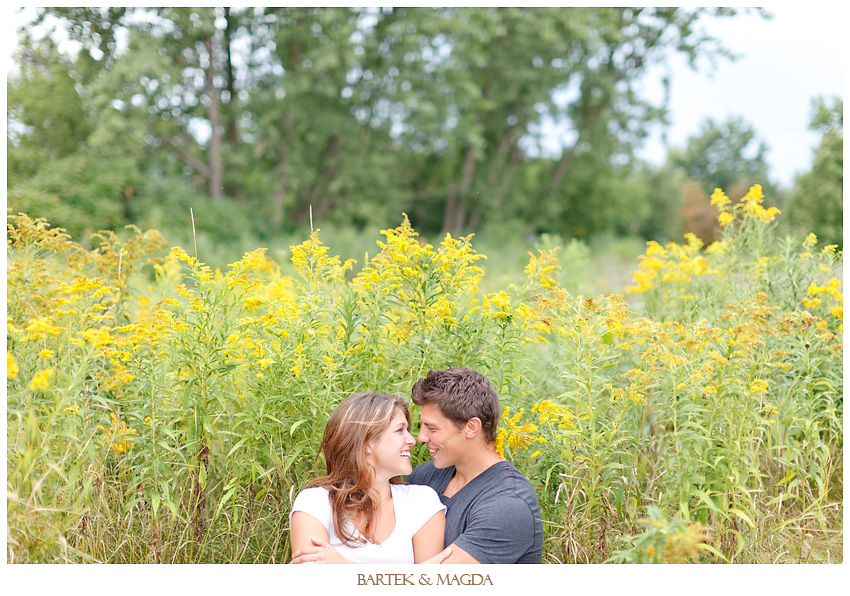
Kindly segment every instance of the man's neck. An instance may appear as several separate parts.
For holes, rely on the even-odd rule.
[[[469,451],[463,461],[455,463],[455,473],[444,493],[447,496],[451,497],[475,478],[495,464],[504,460],[497,454],[492,445],[488,445],[477,449]]]

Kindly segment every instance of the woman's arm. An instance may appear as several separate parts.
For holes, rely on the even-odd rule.
[[[296,511],[292,513],[290,527],[290,546],[293,553],[293,559],[295,552],[312,546],[310,538],[316,538],[325,541],[329,541],[329,535],[328,531],[322,523],[312,515],[302,511]]]
[[[438,511],[414,534],[413,539],[414,559],[414,563],[437,562],[441,560],[426,561],[443,551],[443,547],[445,526],[445,516],[443,511]]]
[[[329,537],[328,531],[316,518],[302,511],[296,511],[292,514],[290,532],[290,544],[292,552],[291,564],[312,563],[353,563],[344,558],[328,543]]]
[[[291,517],[290,541],[293,554],[291,564],[317,563],[334,564],[354,563],[343,557],[328,543],[329,535],[324,526],[310,515],[296,510]],[[442,549],[445,520],[444,514],[440,510],[413,536],[414,557],[415,563],[439,563],[451,554],[453,548]]]

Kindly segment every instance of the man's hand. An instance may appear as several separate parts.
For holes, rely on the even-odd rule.
[[[331,546],[327,541],[314,538],[311,538],[312,546],[296,551],[290,563],[293,564],[316,563],[329,564],[350,564],[353,562],[342,557],[335,548]]]

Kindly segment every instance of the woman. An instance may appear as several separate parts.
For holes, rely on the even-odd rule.
[[[330,416],[322,439],[322,448],[328,475],[310,481],[307,488],[296,497],[290,515],[290,539],[294,563],[410,563],[439,562],[449,554],[443,547],[446,508],[431,487],[391,483],[393,479],[411,473],[410,448],[416,443],[409,431],[410,416],[407,402],[399,397],[370,393],[353,394],[341,403]]]

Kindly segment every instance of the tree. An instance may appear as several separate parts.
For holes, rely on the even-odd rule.
[[[792,227],[802,233],[814,232],[822,242],[843,247],[843,100],[836,97],[829,101],[823,98],[818,98],[813,101],[813,112],[809,129],[822,133],[822,137],[819,145],[815,150],[811,170],[797,177],[788,199],[788,214]]]
[[[399,136],[423,167],[415,179],[419,211],[444,213],[442,229],[456,233],[473,230],[489,213],[498,218],[511,214],[527,220],[532,231],[562,224],[586,204],[588,190],[599,205],[612,196],[601,190],[609,181],[596,186],[578,169],[576,163],[604,170],[609,178],[623,173],[615,166],[630,162],[633,148],[644,139],[647,125],[664,120],[664,105],[653,105],[640,96],[637,85],[647,69],[676,51],[686,54],[693,65],[701,55],[728,55],[715,40],[700,33],[695,24],[705,15],[734,16],[733,9],[603,8],[588,8],[402,9],[382,13],[374,29],[382,66],[395,91],[386,94],[400,121]],[[548,156],[540,132],[551,122],[560,123],[572,132],[557,157]],[[532,190],[518,185],[529,178],[519,171],[537,160],[550,163],[544,185],[535,183]],[[523,198],[524,206],[510,199]]]
[[[584,236],[603,230],[635,231],[647,210],[631,200],[626,183],[634,173],[633,149],[641,143],[650,125],[664,122],[665,105],[651,103],[641,95],[639,83],[650,65],[661,63],[673,52],[683,52],[693,63],[698,57],[726,55],[723,49],[696,26],[705,15],[732,16],[735,9],[633,8],[288,8],[78,8],[39,8],[39,20],[58,19],[80,51],[47,59],[47,64],[63,60],[80,108],[73,114],[85,141],[72,144],[78,165],[87,161],[122,173],[120,193],[111,188],[102,195],[120,203],[125,218],[136,217],[162,189],[186,187],[188,197],[202,192],[219,205],[232,201],[252,217],[254,232],[270,237],[306,223],[310,213],[324,221],[362,225],[395,223],[404,209],[422,233],[474,231],[489,219],[519,218],[531,232],[567,230]],[[9,126],[22,134],[10,145],[9,168],[16,168],[15,185],[29,181],[33,196],[47,190],[35,169],[50,168],[50,158],[26,156],[44,146],[30,128]],[[36,102],[30,94],[20,92],[9,105],[10,123],[22,122]],[[558,151],[550,151],[542,131],[553,121],[566,130]],[[79,174],[98,169],[74,166]]]
[[[77,236],[97,229],[119,227],[129,222],[125,191],[133,186],[132,177],[120,155],[114,159],[102,159],[90,150],[89,143],[96,128],[86,116],[86,101],[78,91],[74,61],[59,53],[53,40],[48,37],[38,41],[25,37],[18,49],[18,72],[9,77],[7,99],[11,118],[7,139],[7,203],[12,209],[49,217]]]
[[[781,200],[781,194],[768,177],[768,168],[765,157],[769,147],[759,136],[755,128],[741,117],[731,117],[721,124],[710,118],[704,120],[697,134],[690,136],[684,149],[671,148],[668,154],[668,166],[680,171],[685,178],[682,188],[679,216],[682,232],[693,232],[708,244],[720,236],[720,228],[716,218],[716,210],[708,204],[708,198],[717,187],[734,198],[742,197],[751,185],[760,183],[769,202],[777,205]]]
[[[710,195],[715,188],[721,188],[729,195],[737,194],[740,189],[746,190],[750,185],[758,183],[766,188],[770,185],[765,158],[768,148],[767,144],[761,139],[753,126],[740,117],[731,117],[721,124],[708,117],[704,120],[698,133],[688,139],[685,149],[671,149],[668,157],[674,166],[681,169],[687,176],[699,182],[703,190]]]
[[[49,37],[38,43],[27,37],[17,51],[20,71],[7,80],[7,100],[14,124],[9,127],[7,138],[7,183],[11,185],[18,181],[32,176],[45,160],[62,158],[71,154],[84,142],[90,131],[90,126],[83,113],[83,102],[77,91],[67,61],[61,57],[53,41]]]

